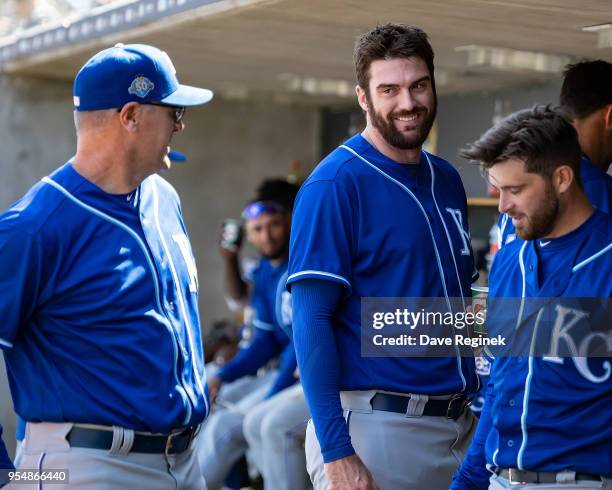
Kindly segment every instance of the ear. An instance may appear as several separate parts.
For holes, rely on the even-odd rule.
[[[142,106],[135,102],[131,102],[126,104],[122,107],[120,111],[119,118],[120,122],[124,129],[130,132],[136,131],[141,116],[141,112]]]
[[[564,193],[574,184],[575,178],[574,171],[571,166],[567,165],[563,165],[555,169],[552,176],[552,183],[558,194]]]
[[[368,112],[368,105],[367,101],[366,92],[361,86],[357,85],[356,84],[355,91],[357,96],[358,102],[363,111]]]
[[[604,109],[604,120],[605,128],[610,131],[612,131],[612,104],[608,104]]]

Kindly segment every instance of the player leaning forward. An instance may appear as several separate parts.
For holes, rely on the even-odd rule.
[[[357,42],[355,51],[358,102],[366,114],[367,127],[327,156],[308,178],[298,196],[291,235],[289,281],[293,299],[295,346],[304,388],[313,423],[308,426],[306,448],[309,472],[315,488],[446,489],[469,443],[474,424],[472,415],[465,407],[465,397],[478,389],[473,359],[449,358],[377,358],[360,356],[360,306],[362,297],[464,297],[469,294],[474,267],[468,238],[465,191],[457,171],[447,162],[420,149],[435,119],[436,103],[432,49],[424,32],[417,28],[403,25],[385,25],[363,35]]]
[[[201,489],[204,484],[191,443],[196,429],[208,413],[197,302],[198,294],[197,274],[176,191],[156,173],[169,165],[168,153],[171,137],[185,127],[181,120],[185,107],[209,102],[212,92],[179,84],[167,53],[146,45],[119,45],[94,55],[77,74],[74,87],[77,155],[31,188],[27,195],[0,216],[0,344],[5,353],[15,410],[27,423],[22,468],[69,469],[70,488],[172,488]]]
[[[570,123],[548,108],[536,107],[513,114],[486,133],[463,154],[467,157],[482,162],[492,184],[500,189],[499,211],[509,214],[519,239],[503,247],[495,258],[489,279],[489,299],[496,305],[503,298],[523,298],[522,307],[496,315],[490,307],[486,325],[491,329],[510,328],[521,339],[529,339],[522,357],[497,356],[493,363],[484,406],[477,431],[467,456],[453,481],[452,489],[612,488],[612,426],[611,422],[612,388],[609,311],[612,291],[612,217],[592,207],[580,180],[580,150],[576,132]],[[587,348],[602,348],[596,357],[588,357]],[[603,309],[592,308],[593,298],[602,302]]]

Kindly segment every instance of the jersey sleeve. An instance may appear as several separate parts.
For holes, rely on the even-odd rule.
[[[485,444],[488,436],[492,428],[492,420],[491,411],[495,396],[494,385],[491,381],[487,385],[484,405],[481,414],[476,431],[466,455],[461,465],[453,477],[449,490],[485,490],[489,488],[489,481],[491,474],[486,466]]]
[[[352,212],[358,203],[350,201],[348,192],[338,182],[325,180],[308,183],[300,192],[294,210],[290,243],[289,275],[287,283],[289,289],[295,281],[308,278],[328,280],[342,285],[350,292],[352,278],[351,267],[356,231]]]
[[[11,349],[18,330],[23,325],[33,312],[37,303],[41,272],[42,256],[42,250],[38,238],[15,228],[3,226],[0,222],[0,295],[0,345],[1,349]]]

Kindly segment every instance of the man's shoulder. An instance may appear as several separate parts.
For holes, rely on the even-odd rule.
[[[34,235],[38,234],[45,225],[52,220],[57,221],[58,227],[62,221],[66,221],[66,216],[56,217],[56,212],[61,205],[67,198],[58,187],[53,186],[53,182],[63,188],[62,182],[57,182],[55,178],[49,180],[45,180],[41,180],[36,183],[20,198],[16,201],[8,208],[0,214],[0,228],[5,231],[16,230],[26,234]],[[60,169],[50,176],[53,177],[57,175]]]
[[[443,176],[447,179],[451,180],[463,186],[462,180],[460,175],[458,171],[454,165],[450,162],[441,157],[428,152],[423,151],[429,161],[435,169]]]

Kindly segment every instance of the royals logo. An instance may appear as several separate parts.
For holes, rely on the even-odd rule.
[[[127,93],[135,95],[141,98],[145,97],[154,89],[154,85],[148,78],[143,76],[139,76],[134,79],[131,84]]]

